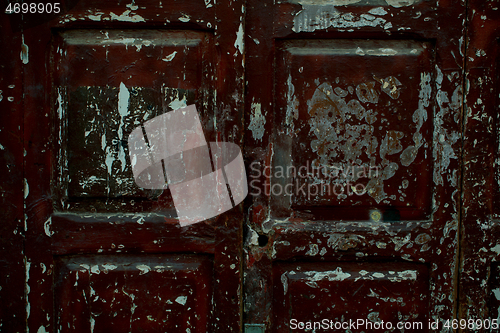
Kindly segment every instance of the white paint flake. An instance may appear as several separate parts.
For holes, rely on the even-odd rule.
[[[393,7],[397,8],[401,7],[410,6],[415,4],[419,2],[421,0],[386,0],[387,4]]]
[[[112,12],[110,12],[110,19],[112,20],[126,22],[145,22],[145,19],[139,15],[133,13],[129,10],[125,10],[121,15],[117,15]]]
[[[128,114],[128,110],[130,94],[123,82],[120,83],[118,98],[118,110],[121,116],[123,117],[127,115]]]
[[[24,43],[24,35],[22,35],[22,42],[21,47],[20,58],[23,64],[28,64],[29,62],[29,50],[28,46]]]
[[[186,96],[184,95],[182,99],[179,99],[179,96],[175,97],[177,98],[173,100],[169,103],[169,107],[173,110],[177,110],[178,109],[187,107],[187,105]]]
[[[287,87],[288,87],[286,96],[287,98],[287,106],[285,122],[287,126],[286,130],[288,135],[294,134],[294,120],[297,120],[299,116],[299,102],[297,98],[294,94],[295,94],[295,88],[292,82],[292,77],[290,74],[287,80]]]
[[[140,271],[139,275],[143,275],[148,273],[151,269],[149,266],[142,264],[138,265],[136,265],[136,268],[140,270]]]
[[[286,272],[281,275],[281,281],[283,285],[284,290],[284,294],[285,296],[288,290],[288,283],[287,272]]]
[[[179,17],[179,21],[184,22],[189,22],[190,20],[190,16],[186,14],[183,14],[183,16]]]
[[[177,51],[172,52],[170,55],[169,55],[162,59],[163,61],[168,62],[172,61],[177,53]]]
[[[308,277],[306,278],[307,280],[306,284],[314,288],[318,287],[317,283],[315,282],[324,280],[331,281],[342,281],[350,277],[352,275],[349,273],[343,272],[341,267],[337,267],[337,269],[333,271],[315,272],[314,271],[310,272],[305,272],[305,273]]]
[[[500,255],[500,244],[497,244],[497,245],[491,248],[491,252],[492,251],[496,253],[498,254],[496,255]]]
[[[37,331],[37,333],[48,333],[43,325],[42,326],[41,325]]]
[[[176,298],[175,302],[179,303],[177,304],[185,305],[187,300],[187,296],[180,296]]]
[[[312,32],[316,30],[323,30],[331,27],[334,28],[349,28],[372,27],[379,27],[385,29],[389,29],[392,25],[387,27],[388,22],[382,18],[364,14],[358,16],[351,13],[343,13],[336,9],[334,5],[330,4],[326,5],[303,5],[302,10],[297,13],[294,18],[294,23],[292,29],[295,33],[302,32]]]
[[[387,14],[387,11],[382,7],[375,7],[377,8],[373,8],[368,11],[370,14],[375,15],[382,16]]]
[[[103,264],[102,266],[101,264],[104,273],[107,274],[109,270],[113,270],[117,268],[117,266],[112,264]]]
[[[25,306],[26,312],[26,321],[27,319],[26,326],[26,332],[29,332],[28,323],[27,325],[30,314],[30,304],[29,300],[30,286],[29,287],[30,270],[31,262],[26,259],[25,264],[25,274],[26,272],[25,278],[25,282],[26,308]]]
[[[54,232],[50,230],[51,226],[51,217],[49,217],[44,224],[44,228],[45,234],[49,237],[51,237],[54,233]]]
[[[237,50],[242,54],[244,53],[244,40],[243,23],[240,23],[239,28],[236,35],[236,39],[234,45]],[[236,55],[238,53],[235,53],[235,57]]]
[[[28,197],[29,193],[29,186],[28,182],[26,178],[24,178],[24,199],[26,199]]]
[[[248,128],[252,131],[252,135],[255,140],[262,140],[263,135],[264,135],[266,120],[261,111],[261,103],[251,103],[251,105],[250,124]]]

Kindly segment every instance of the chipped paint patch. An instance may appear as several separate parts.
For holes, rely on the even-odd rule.
[[[139,275],[143,275],[148,273],[151,269],[149,266],[142,264],[138,265],[136,265],[136,268],[140,270],[140,271]]]
[[[42,325],[38,328],[37,333],[48,333],[43,325]]]
[[[28,182],[26,178],[24,178],[24,199],[26,199],[28,197],[29,193],[29,186]]]
[[[51,217],[50,217],[45,221],[44,226],[44,231],[47,236],[50,237],[54,234],[54,232],[50,230],[52,221],[51,222]]]
[[[433,142],[434,144],[433,155],[436,165],[433,174],[433,180],[436,185],[443,184],[443,174],[445,174],[449,171],[448,169],[451,159],[458,159],[452,146],[459,141],[461,134],[458,132],[448,132],[443,125],[444,123],[444,118],[452,111],[455,115],[455,120],[459,115],[462,102],[462,87],[458,82],[450,100],[447,92],[441,89],[444,76],[440,68],[436,66],[437,75],[436,80],[437,91],[436,98],[439,109],[434,119],[434,131]]]
[[[145,19],[139,15],[136,14],[131,12],[131,10],[126,10],[120,15],[116,15],[115,13],[111,12],[110,13],[110,19],[112,20],[126,22],[145,22]]]
[[[183,13],[183,16],[182,16],[178,18],[180,20],[178,21],[184,22],[185,22],[185,23],[190,21],[190,16],[186,14]]]
[[[234,47],[238,50],[240,54],[243,54],[244,52],[244,38],[243,23],[240,23],[238,30],[236,34],[236,39],[234,45]]]
[[[20,58],[23,64],[28,64],[29,62],[29,50],[28,46],[24,43],[24,35],[22,35],[22,40],[21,47]]]
[[[318,286],[316,282],[324,280],[333,281],[343,281],[351,276],[351,273],[343,272],[341,267],[337,267],[337,269],[333,271],[315,272],[307,272],[303,273],[307,276],[306,280],[307,280],[306,284],[313,288],[317,288]]]
[[[187,296],[180,296],[176,298],[175,301],[176,302],[179,304],[184,305],[185,305],[187,300]]]
[[[29,284],[30,274],[30,269],[31,263],[29,260],[25,259],[25,292],[26,304],[25,308],[26,314],[26,332],[29,332],[28,324],[28,320],[30,316],[30,305],[29,298],[30,288]]]
[[[349,28],[372,27],[379,27],[385,29],[392,27],[391,23],[381,17],[377,17],[367,14],[356,15],[351,13],[343,13],[337,10],[334,5],[330,4],[326,5],[306,4],[302,6],[302,10],[297,13],[294,18],[294,23],[292,29],[295,33],[302,32],[312,32],[316,30],[323,30],[331,27],[334,28]]]
[[[299,106],[299,102],[297,98],[294,94],[295,94],[295,88],[293,84],[291,75],[288,76],[287,83],[287,87],[288,87],[286,96],[287,100],[287,106],[285,122],[287,127],[286,131],[288,135],[294,134],[294,120],[298,120],[299,114],[298,108]]]
[[[491,248],[490,250],[493,252],[497,253],[497,255],[500,255],[500,244],[497,244],[497,245]]]
[[[402,7],[411,6],[420,2],[422,0],[386,0],[387,4],[393,7],[398,8]]]
[[[248,128],[252,131],[252,135],[255,140],[262,140],[265,130],[266,119],[261,110],[261,103],[251,103],[251,105],[250,124]]]
[[[177,51],[175,51],[173,52],[169,55],[162,59],[163,61],[168,62],[172,61],[176,55],[177,53]]]

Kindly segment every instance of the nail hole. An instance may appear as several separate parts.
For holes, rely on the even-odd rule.
[[[259,235],[258,240],[259,246],[263,247],[267,245],[268,241],[268,240],[267,236],[263,235]]]

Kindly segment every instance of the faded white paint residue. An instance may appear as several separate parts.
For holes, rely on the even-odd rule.
[[[307,254],[305,255],[314,256],[319,253],[319,248],[317,244],[310,244],[309,246],[309,250],[305,253]]]
[[[295,33],[302,32],[312,32],[316,30],[323,30],[331,27],[334,28],[349,28],[372,27],[376,27],[385,28],[387,21],[383,18],[364,15],[355,16],[351,13],[342,13],[335,8],[335,5],[330,4],[326,5],[304,4],[301,11],[296,14],[294,18],[294,23],[292,29]]]
[[[420,2],[422,0],[386,0],[387,4],[393,7],[399,8],[400,7],[411,6],[415,4]]]
[[[288,281],[287,272],[286,272],[281,275],[281,281],[283,285],[284,290],[284,294],[285,296],[288,290]]]
[[[121,165],[121,170],[124,171],[126,164],[126,156],[123,145],[119,144],[117,153],[113,147],[108,145],[106,135],[104,132],[101,142],[103,150],[106,152],[105,164],[106,164],[109,176],[113,175],[112,174],[112,170],[114,161],[116,160],[120,161]],[[121,142],[124,140],[123,133],[123,127],[125,123],[125,117],[129,115],[129,105],[130,93],[122,81],[119,86],[118,99],[118,112],[120,115],[120,121],[117,133],[118,135],[118,141]],[[109,192],[109,186],[108,189]]]
[[[206,8],[209,8],[213,6],[211,2],[213,0],[204,0]]]
[[[41,325],[37,331],[37,333],[48,333],[43,325]]]
[[[139,275],[147,274],[151,269],[149,266],[142,264],[138,265],[136,265],[136,268],[140,270],[140,271]]]
[[[180,100],[178,95],[177,94],[176,98],[169,103],[169,107],[173,110],[175,110],[186,107],[187,105],[186,96],[183,96],[182,100],[181,98]]]
[[[90,268],[90,272],[94,274],[100,274],[100,270],[98,265],[94,265]]]
[[[175,302],[179,303],[177,304],[185,305],[187,300],[187,296],[180,296],[176,298]]]
[[[316,282],[324,280],[331,281],[342,281],[350,277],[351,273],[343,272],[341,267],[338,267],[335,271],[313,272],[315,271],[309,272],[304,272],[307,276],[307,280],[306,284],[314,288],[318,287]]]
[[[30,304],[29,300],[30,286],[29,287],[30,270],[31,262],[26,259],[25,260],[25,288],[26,308],[25,306],[26,312],[26,319],[29,319],[30,313]],[[26,332],[29,332],[28,324],[26,324]]]
[[[236,35],[236,39],[234,45],[237,50],[242,54],[244,53],[244,40],[243,23],[240,23],[239,28]]]
[[[286,131],[288,135],[294,134],[294,120],[297,120],[299,116],[299,112],[298,108],[300,103],[295,95],[295,88],[293,84],[291,75],[288,76],[287,83],[287,87],[288,87],[286,96],[287,98],[287,106],[285,122],[287,126]]]
[[[418,108],[413,114],[413,121],[416,125],[416,130],[413,136],[414,145],[410,145],[402,152],[401,157],[401,162],[403,166],[408,166],[413,163],[417,155],[419,149],[425,142],[423,136],[420,132],[421,129],[428,116],[426,107],[429,107],[430,99],[432,91],[431,82],[431,75],[428,73],[421,73],[421,77],[419,97]]]
[[[261,103],[251,103],[251,105],[250,124],[248,128],[252,131],[252,135],[255,140],[262,140],[265,130],[266,119],[261,110]]]
[[[100,15],[89,15],[87,16],[90,20],[95,21],[101,21],[101,18],[102,14]]]
[[[111,20],[121,21],[126,22],[145,22],[145,19],[139,15],[133,13],[129,10],[125,10],[121,15],[117,15],[112,12],[110,12],[110,16]]]
[[[495,252],[498,256],[500,253],[500,244],[497,244],[497,245],[491,248],[491,251]]]
[[[128,110],[130,94],[123,82],[120,83],[118,98],[118,110],[122,118],[128,114]]]
[[[117,266],[112,264],[104,264],[102,265],[101,265],[103,269],[103,271],[106,275],[107,274],[109,270],[113,270],[117,268]]]
[[[339,6],[350,5],[355,4],[360,2],[362,0],[293,0],[289,2],[296,3],[298,3],[302,5],[330,5]]]
[[[44,228],[45,234],[49,237],[51,237],[54,233],[54,232],[50,230],[51,226],[51,217],[49,217],[44,224]]]
[[[380,318],[379,317],[379,312],[370,312],[367,316],[368,319],[373,322],[381,322]]]
[[[459,141],[461,135],[457,132],[450,132],[443,126],[445,117],[451,112],[453,112],[455,120],[458,121],[460,113],[460,109],[462,104],[462,86],[457,80],[455,89],[453,92],[450,100],[448,92],[441,90],[442,82],[444,77],[442,72],[438,66],[436,66],[436,81],[437,91],[436,98],[439,109],[434,118],[434,129],[433,142],[434,144],[433,155],[436,165],[433,172],[433,180],[436,185],[443,184],[443,179],[442,175],[447,173],[449,169],[450,160],[458,158],[452,146]]]
[[[172,52],[170,55],[169,55],[162,59],[163,61],[168,62],[172,61],[177,53],[177,51]]]
[[[29,186],[28,182],[26,178],[24,178],[24,199],[26,199],[28,197],[29,193]]]
[[[182,14],[184,15],[178,18],[180,20],[178,21],[185,22],[189,22],[190,20],[190,16],[186,14]]]
[[[23,64],[28,64],[29,60],[29,50],[28,46],[24,43],[24,35],[22,35],[22,40],[21,47],[20,58]]]
[[[417,272],[414,270],[404,270],[406,271],[397,272],[397,276],[389,276],[388,279],[392,282],[401,282],[399,281],[405,280],[416,281],[417,279]]]
[[[369,10],[369,13],[373,15],[377,15],[382,16],[387,14],[387,11],[382,7],[377,7]]]

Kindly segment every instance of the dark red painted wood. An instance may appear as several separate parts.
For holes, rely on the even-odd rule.
[[[440,331],[450,331],[441,325],[455,316],[460,196],[462,72],[463,36],[465,20],[465,3],[449,1],[337,1],[327,4],[321,1],[290,1],[249,1],[247,21],[246,115],[246,157],[249,169],[251,205],[249,209],[246,244],[245,313],[246,323],[260,325],[267,332],[294,330],[286,319],[305,321],[321,318],[346,320],[346,314],[370,320],[440,320]],[[385,309],[383,299],[394,298],[415,287],[394,282],[385,267],[386,263],[414,273],[419,297],[409,298],[407,307]],[[373,283],[374,288],[387,288],[374,304],[366,292],[347,299],[360,268],[355,268],[358,262],[367,265],[366,274],[380,276]],[[347,165],[378,167],[379,177],[361,176],[348,178],[321,176],[311,167],[338,168],[343,164],[344,172]],[[346,193],[353,188],[346,183],[365,185],[368,193],[344,197],[316,189],[308,194],[308,185],[325,184],[330,181],[342,184]],[[286,175],[291,166],[297,171],[308,166],[309,175]],[[304,281],[313,276],[317,285],[288,281]],[[350,275],[335,274],[338,267]],[[278,192],[292,190],[292,196]],[[308,295],[316,296],[307,304]],[[283,307],[283,299],[291,305]],[[346,298],[339,302],[340,294]]]
[[[243,40],[243,2],[200,1],[152,1],[128,4],[120,2],[80,1],[61,16],[24,32],[24,41],[29,48],[29,60],[24,66],[24,123],[25,175],[30,191],[25,200],[27,229],[25,242],[27,306],[27,329],[33,332],[103,332],[107,331],[236,332],[241,330],[241,254],[243,210],[237,208],[210,220],[183,228],[179,226],[169,191],[141,190],[134,183],[128,158],[127,137],[131,130],[145,121],[182,103],[197,105],[207,141],[224,140],[242,145],[244,47]]]
[[[461,244],[460,308],[459,317],[468,320],[499,319],[500,286],[498,282],[498,261],[500,252],[499,203],[500,196],[499,187],[499,129],[500,119],[498,115],[499,103],[500,48],[499,44],[500,32],[500,5],[497,1],[489,2],[469,2],[468,17],[469,23],[465,40],[467,44],[466,64],[467,72],[465,84],[467,91],[465,104],[464,149],[464,169]],[[476,331],[489,331],[477,327]]]
[[[5,15],[0,18],[0,30],[2,34],[0,41],[0,91],[0,203],[1,210],[0,241],[0,299],[3,303],[0,307],[0,330],[7,332],[23,332],[25,328],[25,265],[23,251],[23,244],[25,231],[24,222],[24,216],[23,193],[26,193],[23,178],[23,101],[22,86],[23,68],[20,56],[22,49],[22,34],[14,29],[7,17]]]

